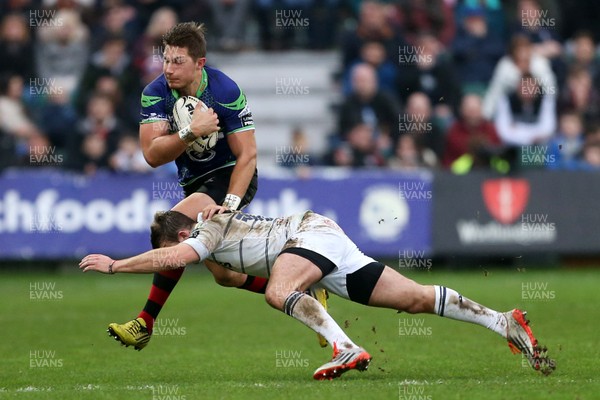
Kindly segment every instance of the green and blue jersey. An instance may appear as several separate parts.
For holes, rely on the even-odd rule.
[[[199,153],[189,148],[178,157],[175,161],[178,168],[178,179],[181,186],[186,186],[214,171],[222,168],[235,165],[236,159],[227,142],[226,136],[238,132],[254,129],[254,122],[244,93],[235,82],[219,70],[205,66],[202,73],[202,80],[196,96],[217,114],[219,121],[219,138],[215,147],[203,153]],[[173,117],[173,107],[176,101],[181,96],[169,86],[163,73],[144,88],[141,98],[140,124],[144,124],[165,121],[169,123],[169,130],[171,134],[176,133],[177,129]]]

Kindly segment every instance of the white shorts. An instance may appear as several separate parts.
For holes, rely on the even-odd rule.
[[[343,298],[350,299],[347,288],[346,276],[355,272],[370,263],[376,262],[374,259],[363,254],[351,240],[333,220],[312,212],[305,216],[299,225],[297,230],[286,243],[285,248],[293,247],[310,250],[326,258],[334,264],[335,268],[318,282],[312,287],[321,287]]]

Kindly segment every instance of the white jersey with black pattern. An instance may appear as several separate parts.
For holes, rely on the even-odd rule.
[[[189,239],[182,242],[191,246],[203,260],[207,259],[229,269],[246,274],[263,277],[269,277],[276,258],[285,247],[287,241],[296,231],[306,212],[300,213],[284,218],[271,218],[238,212],[215,215],[209,220],[200,222],[195,226]]]

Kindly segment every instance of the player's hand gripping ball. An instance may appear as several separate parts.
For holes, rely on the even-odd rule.
[[[202,101],[195,97],[191,96],[181,96],[175,103],[173,109],[173,117],[178,130],[182,129],[191,124],[193,113],[199,102],[200,111],[207,112],[208,108]],[[193,150],[199,153],[202,153],[213,148],[216,144],[218,139],[218,131],[215,131],[206,136],[199,137],[192,143],[188,146]]]

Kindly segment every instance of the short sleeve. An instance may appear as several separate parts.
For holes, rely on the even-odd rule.
[[[166,102],[165,95],[160,92],[157,80],[146,86],[146,87],[142,93],[141,98],[140,124],[144,124],[162,121],[168,121],[169,119],[166,110]]]
[[[223,133],[228,134],[253,129],[255,128],[252,114],[245,93],[236,85],[232,88],[230,93],[234,93],[237,97],[234,101],[227,103],[219,103],[224,109],[221,115],[221,121],[223,125]]]
[[[216,219],[220,221],[218,222],[211,220],[200,222],[195,226],[190,235],[190,237],[182,242],[192,247],[200,257],[200,261],[205,259],[219,248],[223,239],[223,227],[222,219]]]
[[[200,262],[206,259],[210,254],[210,253],[207,248],[201,241],[196,238],[189,238],[182,242],[183,243],[190,246],[198,255],[200,257],[199,262]]]

